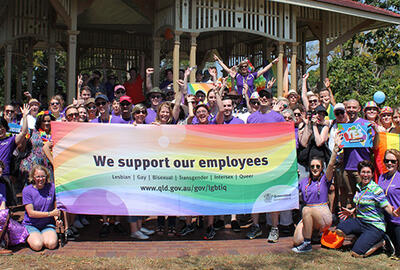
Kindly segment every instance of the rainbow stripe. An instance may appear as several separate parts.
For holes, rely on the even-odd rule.
[[[211,83],[189,83],[188,86],[188,94],[196,95],[195,94],[199,91],[203,91],[205,95],[209,94],[207,93],[214,88],[214,85]]]
[[[395,149],[400,150],[400,134],[388,133],[383,132],[379,132],[378,142],[378,146],[374,149],[375,161],[378,174],[382,174],[387,172],[387,170],[383,162],[384,156],[385,151],[388,149]]]

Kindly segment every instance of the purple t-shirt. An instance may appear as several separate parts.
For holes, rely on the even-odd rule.
[[[387,173],[379,176],[378,183],[378,184],[383,190],[390,204],[396,209],[400,207],[400,173],[396,171],[395,175],[389,176]],[[397,225],[400,225],[400,217],[394,217],[390,215],[388,215],[385,211],[385,214],[388,220],[393,223]],[[392,182],[392,178],[393,176],[393,180]]]
[[[15,140],[15,136],[13,136],[0,140],[0,160],[4,162],[5,168],[2,174],[6,176],[10,175],[10,165],[13,151],[15,150],[16,146]]]
[[[0,183],[0,205],[4,202],[6,202],[6,185],[4,183]]]
[[[281,122],[285,122],[285,120],[282,115],[272,110],[268,113],[266,113],[264,114],[259,111],[257,111],[253,113],[248,117],[247,122],[248,123],[270,123]]]
[[[110,122],[112,123],[125,124],[132,124],[133,122],[133,120],[132,119],[128,120],[124,120],[122,117],[118,116],[113,116]]]
[[[329,188],[331,184],[331,181],[327,181],[325,173],[320,180],[321,181],[311,181],[311,185],[308,185],[309,181],[309,177],[302,179],[299,183],[299,191],[301,191],[302,196],[303,200],[307,205],[312,204],[320,204],[327,203],[328,201],[328,194]]]
[[[156,121],[157,112],[153,109],[150,107],[151,108],[147,108],[147,115],[145,119],[145,124],[151,124]]]
[[[23,205],[32,204],[34,210],[42,212],[48,212],[54,210],[55,198],[55,187],[53,183],[46,183],[44,187],[39,190],[35,188],[32,184],[27,186],[23,189],[22,194]],[[44,228],[47,224],[55,224],[54,217],[36,218],[30,218],[26,211],[25,214],[23,224],[26,225],[34,226],[40,229]]]
[[[235,117],[233,117],[228,121],[224,120],[224,124],[244,124],[244,121],[239,118]]]
[[[370,160],[371,156],[371,149],[369,148],[344,148],[344,158],[345,170],[351,170],[356,171],[359,162],[365,160]],[[356,123],[368,123],[370,122],[364,119],[360,118],[353,122]],[[375,133],[374,130],[372,130],[372,134],[374,137]]]
[[[251,95],[254,91],[254,81],[257,77],[257,73],[259,72],[252,72],[254,73],[250,73],[245,77],[238,73],[236,75],[236,82],[237,90],[239,95],[242,95],[243,91],[244,80],[245,81],[246,81],[249,88],[248,92],[248,96],[251,97]]]

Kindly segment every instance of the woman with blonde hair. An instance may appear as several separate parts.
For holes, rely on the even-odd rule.
[[[27,242],[32,249],[39,252],[43,247],[50,249],[56,249],[58,242],[57,235],[55,230],[57,221],[60,213],[56,206],[55,191],[55,187],[53,183],[50,183],[50,174],[47,168],[41,165],[34,165],[30,171],[29,176],[30,184],[23,189],[22,195],[23,204],[26,210],[23,222],[23,224],[29,232]]]

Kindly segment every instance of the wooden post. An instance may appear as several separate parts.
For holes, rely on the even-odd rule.
[[[278,49],[278,57],[279,61],[277,65],[277,96],[280,97],[283,95],[283,66],[284,48],[284,42],[279,42]]]
[[[196,66],[196,59],[197,41],[197,36],[200,34],[196,33],[191,33],[191,40],[190,59],[190,67],[192,67]],[[196,78],[196,72],[194,69],[190,74],[190,82],[193,83],[195,82]]]
[[[297,60],[297,53],[298,43],[294,42],[296,43],[292,43],[292,47],[291,66],[290,72],[291,76],[291,89],[296,90],[297,90],[297,64],[296,66]]]
[[[71,10],[70,14],[71,22],[71,29],[67,31],[68,37],[68,66],[67,73],[68,71],[67,88],[67,104],[72,104],[73,99],[76,95],[76,59],[77,37],[80,31],[77,31],[77,0],[71,0]]]
[[[47,94],[48,98],[51,98],[55,93],[55,81],[56,61],[55,63],[56,47],[55,40],[53,39],[54,35],[54,34],[51,33],[54,31],[50,31],[50,41],[48,51],[49,49],[48,55],[48,81]]]
[[[157,86],[158,87],[160,83],[160,56],[161,42],[162,38],[160,37],[153,37],[153,64],[154,72],[153,76],[154,84],[153,86]]]
[[[326,12],[322,12],[322,33],[321,38],[319,42],[320,47],[319,45],[320,52],[319,50],[320,64],[320,80],[322,83],[327,76],[327,58],[328,54],[327,47],[327,32],[326,28],[329,26],[327,21],[328,19],[328,13]]]
[[[32,80],[33,82],[33,43],[31,39],[29,42],[27,53],[27,92],[28,90],[31,94],[32,93],[33,87]]]
[[[12,64],[12,45],[11,43],[7,43],[6,46],[5,67],[4,65],[5,71],[5,103],[8,104],[11,102],[11,88]]]
[[[180,35],[183,33],[181,32],[176,31],[175,34],[175,38],[173,54],[173,83],[174,91],[178,91],[178,84],[177,82],[179,78],[179,66],[180,66],[179,62],[180,56],[179,57],[180,47]]]

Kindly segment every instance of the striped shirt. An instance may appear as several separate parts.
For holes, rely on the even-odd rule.
[[[389,203],[386,197],[382,188],[373,181],[371,180],[365,187],[361,187],[361,183],[358,183],[357,186],[358,191],[356,193],[353,200],[356,206],[356,217],[365,223],[370,224],[385,232],[386,226],[383,210]]]

